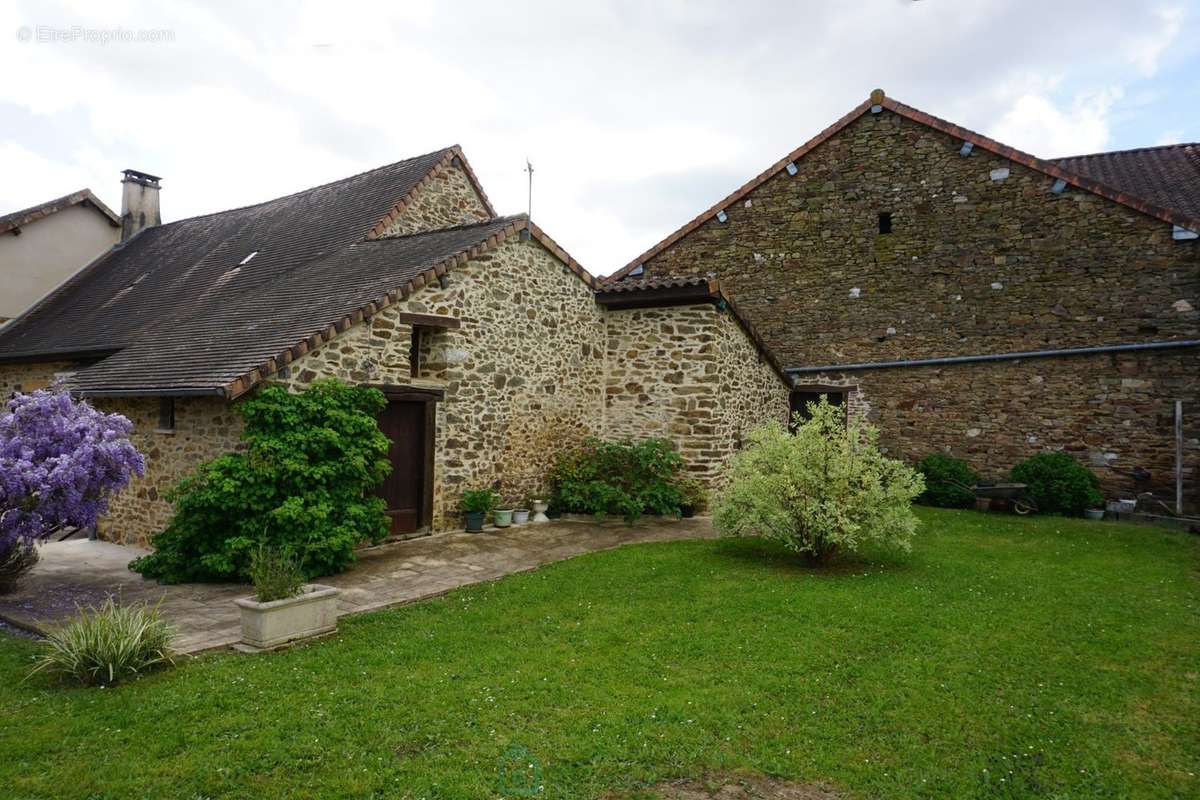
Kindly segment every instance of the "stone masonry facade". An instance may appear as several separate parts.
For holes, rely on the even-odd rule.
[[[688,470],[713,488],[724,460],[736,450],[750,427],[767,418],[785,419],[788,393],[783,379],[764,361],[730,312],[707,305],[613,312],[598,304],[592,288],[536,239],[514,236],[449,271],[447,286],[429,285],[291,362],[284,372],[270,377],[299,392],[319,378],[334,377],[351,383],[441,390],[436,410],[432,528],[437,531],[461,526],[457,505],[462,491],[496,485],[507,503],[520,505],[546,490],[545,478],[555,459],[588,436],[615,438],[667,437],[680,448]],[[105,538],[144,545],[169,522],[172,510],[165,494],[202,462],[241,447],[242,420],[234,404],[217,397],[175,397],[173,430],[158,429],[161,397],[99,398],[90,400],[99,408],[124,414],[134,422],[133,442],[146,457],[147,473],[115,497],[99,531]],[[384,235],[399,236],[480,221],[491,214],[462,168],[443,166],[408,200],[400,217]],[[78,366],[70,362],[0,365],[0,390],[5,394],[43,387]],[[458,325],[418,327],[420,362],[417,375],[411,374],[412,313],[455,319]]]
[[[337,377],[350,382],[445,389],[436,413],[433,526],[435,530],[459,527],[458,501],[462,491],[496,485],[507,503],[520,504],[544,490],[544,478],[555,457],[590,435],[603,434],[604,328],[602,314],[589,288],[537,242],[510,238],[493,250],[450,272],[448,288],[429,286],[291,364],[289,386],[299,390],[318,378]],[[434,314],[459,319],[460,329],[422,329],[423,372],[413,379],[408,358],[412,328],[396,319],[402,313]]]
[[[723,464],[740,448],[747,431],[773,417],[783,423],[786,418],[789,389],[768,363],[762,360],[733,317],[711,304],[611,311],[607,316],[607,372],[605,384],[606,436],[617,439],[663,438],[676,443],[690,473],[712,490],[718,487]]]
[[[126,488],[111,500],[109,511],[98,525],[98,534],[110,540],[133,544],[145,544],[148,538],[167,524],[172,510],[165,497],[168,490],[193,471],[198,464],[241,447],[242,418],[228,402],[216,397],[173,398],[175,426],[170,430],[158,429],[160,397],[114,398],[89,398],[91,405],[106,412],[123,414],[134,423],[131,441],[145,458],[146,470],[143,477],[134,477]],[[63,379],[62,385],[70,387],[69,373],[79,365],[72,362],[42,362],[0,367],[0,397],[8,397],[14,392],[28,392],[53,385],[58,377]]]
[[[1200,241],[1173,241],[1170,224],[1069,185],[1060,195],[1050,191],[1055,179],[977,147],[963,157],[960,140],[891,112],[863,115],[797,160],[795,176],[782,170],[727,208],[725,223],[713,218],[644,262],[645,278],[713,273],[787,368],[1097,346],[1200,337]],[[1185,482],[1194,505],[1200,470],[1200,397],[1195,377],[1200,370],[1200,351],[1194,348],[1129,355],[1040,359],[1010,363],[801,375],[796,382],[856,384],[850,407],[868,412],[892,453],[912,460],[934,450],[966,458],[983,473],[998,478],[1022,458],[1046,450],[1064,449],[1098,471],[1108,496],[1129,495],[1132,471],[1139,466],[1153,473],[1149,489],[1173,497],[1173,400],[1185,401]],[[890,215],[891,233],[880,233],[882,214]]]
[[[431,184],[417,191],[405,206],[402,214],[394,220],[382,236],[401,236],[485,221],[491,216],[463,168],[449,165],[433,174]]]

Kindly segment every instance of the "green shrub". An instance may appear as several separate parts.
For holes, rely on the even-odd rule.
[[[499,499],[498,494],[491,489],[465,490],[460,499],[460,510],[465,513],[479,513],[488,514],[495,508]]]
[[[590,437],[576,450],[560,458],[550,472],[551,505],[558,512],[619,516],[630,522],[647,513],[664,515],[680,513],[681,499],[677,481],[683,460],[667,441],[652,438],[641,441],[609,442]]]
[[[973,508],[975,496],[973,492],[963,488],[972,486],[979,482],[979,476],[966,461],[941,454],[930,454],[917,463],[916,470],[922,474],[925,484],[925,491],[917,498],[917,502],[926,505],[947,508]]]
[[[131,563],[131,569],[164,582],[248,580],[252,555],[261,545],[290,552],[302,561],[306,578],[340,572],[354,562],[354,548],[363,541],[379,542],[389,530],[384,501],[372,493],[391,469],[388,459],[389,440],[377,427],[376,418],[387,402],[377,389],[350,386],[335,380],[323,380],[298,395],[280,386],[268,386],[237,407],[245,420],[246,451],[219,456],[182,481],[168,497],[176,506],[169,526],[152,540],[156,551]]]
[[[1022,462],[1011,470],[1012,481],[1027,484],[1040,512],[1044,513],[1081,514],[1085,509],[1102,507],[1104,499],[1099,490],[1099,479],[1093,472],[1066,453],[1055,452],[1038,454]]]
[[[301,560],[289,551],[278,550],[262,545],[252,554],[250,568],[250,579],[255,588],[257,602],[265,603],[298,596],[302,591],[305,578]]]
[[[724,536],[758,536],[778,540],[790,549],[820,563],[842,551],[854,551],[870,541],[908,551],[918,522],[911,510],[911,502],[924,488],[922,476],[906,464],[883,456],[877,447],[878,431],[855,417],[846,422],[843,409],[822,400],[809,406],[811,418],[799,424],[794,435],[776,421],[751,431],[746,449],[734,456],[728,468],[726,485],[714,502],[714,524]]]
[[[100,607],[81,610],[78,617],[47,637],[44,651],[38,658],[33,673],[45,672],[88,685],[109,685],[127,678],[138,677],[157,665],[174,664],[170,649],[175,630],[159,616],[157,607],[151,608],[143,604],[118,607],[110,596]]]
[[[678,481],[676,485],[680,495],[680,507],[689,508],[696,513],[704,512],[708,505],[708,494],[703,484],[694,478],[685,478]]]

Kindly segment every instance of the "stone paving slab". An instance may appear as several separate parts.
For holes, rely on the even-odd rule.
[[[620,522],[597,523],[572,520],[488,530],[481,534],[449,533],[385,544],[360,550],[358,564],[346,573],[321,579],[321,583],[341,588],[340,613],[347,614],[377,610],[440,595],[459,587],[490,580],[575,556],[634,543],[716,537],[709,520],[704,518],[681,520],[644,520],[629,526]],[[239,615],[233,599],[249,595],[249,587],[238,584],[189,584],[166,587],[128,570],[129,561],[147,552],[139,548],[98,541],[79,540],[45,544],[41,549],[41,561],[13,594],[0,597],[0,622],[42,632],[75,614],[78,607],[101,604],[111,594],[121,603],[145,602],[154,605],[178,628],[177,651],[187,654],[231,646],[240,639]]]

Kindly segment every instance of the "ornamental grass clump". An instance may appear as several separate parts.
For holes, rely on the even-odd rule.
[[[99,608],[81,609],[77,618],[49,635],[44,644],[44,651],[38,658],[32,674],[43,672],[86,685],[109,685],[140,676],[153,668],[174,663],[171,651],[174,629],[161,618],[157,608],[139,604],[125,606],[117,605],[110,596]]]
[[[252,555],[250,567],[250,577],[259,603],[266,603],[298,596],[302,593],[305,577],[301,559],[289,550],[278,550],[262,546]]]
[[[0,592],[11,590],[19,577],[37,562],[34,543],[64,528],[90,528],[108,508],[108,501],[127,484],[132,476],[144,474],[144,460],[128,438],[133,425],[125,416],[100,412],[85,401],[76,401],[66,390],[40,390],[27,394],[16,394],[6,403],[0,417]]]
[[[912,500],[925,489],[921,475],[904,463],[884,456],[877,447],[878,430],[856,418],[846,421],[843,408],[831,406],[823,396],[820,402],[809,404],[810,420],[798,422],[794,436],[781,423],[773,422],[751,431],[746,448],[733,458],[726,474],[726,485],[714,501],[714,524],[724,536],[758,536],[772,539],[816,562],[823,562],[841,552],[854,551],[871,542],[908,552],[918,522],[911,509]]]

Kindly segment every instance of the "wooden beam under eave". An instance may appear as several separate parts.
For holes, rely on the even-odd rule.
[[[398,322],[414,326],[448,329],[461,329],[461,319],[442,315],[401,312],[395,316]]]

